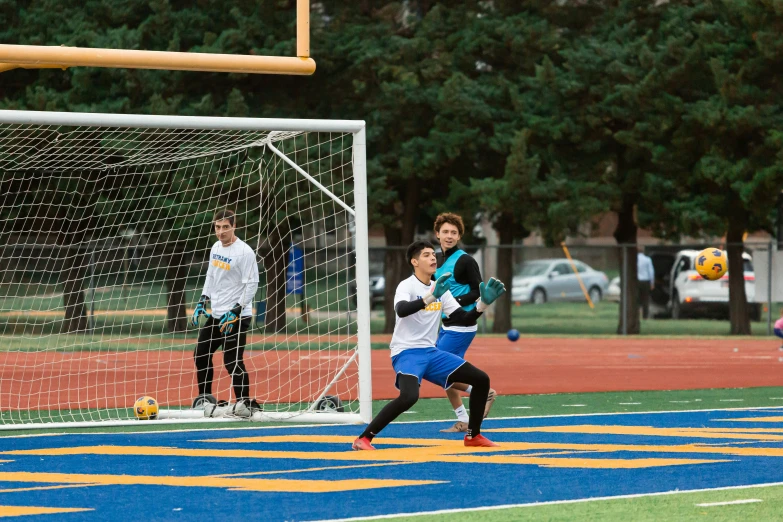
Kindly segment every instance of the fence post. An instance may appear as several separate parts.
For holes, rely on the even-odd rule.
[[[621,273],[622,271],[621,279],[622,283],[621,310],[621,323],[622,335],[627,335],[627,311],[628,293],[627,252],[627,245],[623,244],[621,245],[622,251],[622,266]]]
[[[767,335],[772,335],[772,267],[773,257],[772,252],[773,242],[770,240],[768,251],[767,276],[767,309]]]

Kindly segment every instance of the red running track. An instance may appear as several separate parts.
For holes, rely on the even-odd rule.
[[[618,338],[598,339],[524,338],[514,344],[503,338],[478,338],[468,352],[467,359],[490,375],[493,387],[501,394],[517,394],[783,386],[783,355],[775,341],[751,339],[692,339]],[[154,396],[164,405],[188,404],[196,394],[195,377],[192,355],[189,351],[155,351],[132,352],[0,352],[0,410],[127,407],[136,397],[146,394]],[[263,401],[290,401],[313,400],[347,358],[295,351],[250,351],[245,353],[254,396]],[[387,350],[373,350],[373,398],[380,399],[395,398],[394,374]],[[214,392],[221,399],[230,399],[230,385],[219,351],[214,360],[216,366]],[[331,392],[345,399],[355,398],[357,378],[354,366]],[[445,392],[426,382],[421,389],[421,397],[443,397]],[[372,341],[384,342],[387,338],[378,336]]]

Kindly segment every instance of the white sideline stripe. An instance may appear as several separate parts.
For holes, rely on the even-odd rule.
[[[744,402],[744,399],[720,399],[719,402]]]
[[[578,499],[551,501],[491,506],[484,506],[473,508],[465,508],[408,513],[402,513],[351,518],[317,520],[311,522],[352,522],[364,520],[375,520],[417,516],[462,513],[477,511],[487,511],[503,509],[530,507],[553,505],[582,503],[598,501],[630,499],[704,492],[783,486],[783,482],[770,483],[712,488],[646,493]]]
[[[515,407],[510,407],[510,409],[532,409],[532,407],[528,406],[513,406]]]
[[[727,501],[723,502],[705,503],[701,503],[695,504],[695,506],[702,507],[722,506],[727,505],[744,504],[762,502],[764,501],[761,499],[740,499],[742,500]]]
[[[323,427],[344,426],[346,424],[307,424],[299,425],[295,424],[280,426],[245,426],[245,422],[237,422],[238,427],[214,428],[200,428],[176,430],[148,430],[136,432],[112,432],[64,433],[26,434],[2,436],[0,431],[0,440],[14,438],[74,435],[118,435],[141,434],[153,434],[157,435],[163,432],[175,432],[180,433],[191,432],[237,430],[251,430]],[[762,411],[783,409],[783,405],[764,407],[716,408],[687,410],[623,412],[570,414],[517,416],[505,417],[493,417],[484,420],[503,420],[580,417],[603,416],[638,415],[699,412],[716,411]],[[453,422],[453,419],[441,419],[442,420],[412,421],[402,421],[395,424],[419,424]],[[81,428],[87,430],[92,428]],[[43,425],[41,429],[46,429]]]
[[[622,402],[617,404],[621,405],[639,405],[642,403],[640,402]]]
[[[587,405],[583,404],[563,404],[560,406],[565,407],[583,407]]]

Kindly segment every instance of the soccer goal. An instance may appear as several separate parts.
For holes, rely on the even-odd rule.
[[[215,234],[212,221],[215,211],[230,209],[236,213],[236,235],[255,250],[260,279],[244,354],[252,395],[264,408],[253,413],[252,420],[290,420],[304,422],[369,422],[371,415],[370,323],[365,126],[361,121],[187,117],[0,111],[0,428],[11,429],[52,425],[81,426],[151,422],[227,422],[236,418],[205,419],[203,410],[192,407],[198,384],[193,354],[198,332],[189,322],[203,287]],[[213,397],[234,402],[230,379],[219,351],[214,355]],[[156,421],[137,421],[132,406],[140,396],[153,396],[162,408]]]

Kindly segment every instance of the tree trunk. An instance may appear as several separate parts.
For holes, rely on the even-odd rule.
[[[187,268],[184,264],[184,254],[181,250],[170,254],[166,274],[167,298],[167,330],[173,333],[186,331],[187,327],[187,317],[185,295]]]
[[[289,249],[286,243],[282,241],[279,235],[275,234],[266,239],[266,248],[262,250],[263,254],[263,263],[266,275],[266,305],[265,326],[266,332],[285,332],[286,328],[286,272],[288,260]]]
[[[62,282],[63,288],[63,302],[65,310],[65,316],[61,329],[61,333],[84,333],[88,327],[88,321],[84,298],[84,291],[83,287],[88,265],[88,256],[80,250],[71,250],[66,248],[62,250],[64,256],[61,274],[65,277]]]
[[[398,249],[386,249],[384,272],[385,283],[384,300],[385,318],[384,333],[393,333],[396,320],[396,315],[394,311],[394,296],[397,285],[411,274],[412,270],[409,260],[405,259],[405,251]],[[419,208],[420,194],[418,186],[414,183],[406,183],[400,227],[385,226],[386,246],[406,247],[413,241]]]
[[[500,246],[497,253],[497,278],[506,285],[506,292],[494,303],[495,313],[492,329],[492,333],[505,333],[512,328],[511,315],[511,283],[513,275],[513,220],[509,217],[502,215],[497,219],[495,228],[498,232]]]
[[[627,334],[640,334],[640,317],[638,299],[637,254],[636,244],[637,240],[637,227],[634,214],[635,196],[631,194],[623,195],[623,199],[618,216],[618,223],[614,233],[614,238],[621,247],[620,252],[621,279],[627,275],[627,281],[621,280],[621,286],[626,291],[621,291],[619,318],[617,333],[623,334],[623,321],[625,321],[625,330]],[[625,261],[625,273],[623,273],[623,257]]]
[[[398,228],[392,228],[387,226],[385,229],[386,248],[384,259],[384,276],[385,280],[384,297],[384,308],[385,314],[384,329],[384,333],[392,333],[396,322],[396,315],[394,311],[394,297],[397,285],[405,276],[406,271],[405,254],[404,250],[389,247],[397,247],[401,246],[401,230]]]
[[[751,327],[745,289],[744,271],[742,254],[743,248],[744,220],[738,219],[730,219],[727,233],[727,252],[729,271],[729,299],[730,331],[731,335],[751,335]]]

